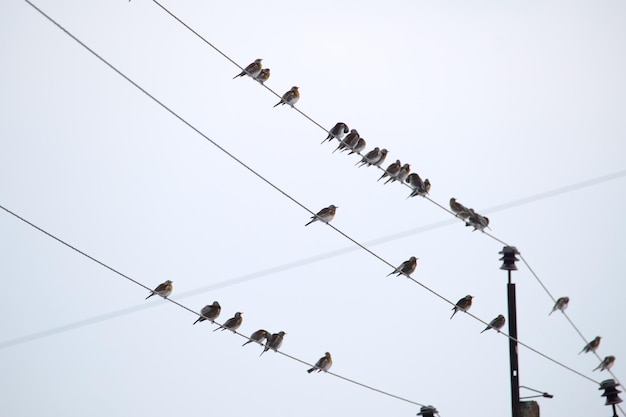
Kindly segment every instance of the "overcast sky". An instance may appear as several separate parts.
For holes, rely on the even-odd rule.
[[[328,350],[334,358],[333,372],[412,401],[436,406],[442,416],[510,416],[508,340],[464,313],[450,320],[451,306],[406,278],[386,277],[391,268],[320,222],[304,227],[311,214],[248,171],[134,87],[21,0],[0,1],[0,115],[0,204],[104,263],[151,288],[170,278],[175,284],[171,298],[196,311],[216,300],[223,306],[219,322],[244,311],[243,334],[260,329],[287,332],[282,351],[312,364]],[[554,297],[570,296],[568,315],[588,340],[602,335],[599,356],[616,355],[614,373],[625,378],[626,334],[623,329],[626,163],[626,4],[619,1],[529,1],[517,4],[491,1],[231,2],[163,0],[166,7],[243,67],[259,57],[272,73],[266,85],[281,94],[293,86],[301,87],[298,108],[328,129],[340,120],[357,129],[368,145],[390,149],[385,166],[398,159],[432,182],[431,199],[447,207],[450,196],[490,217],[491,234],[517,247]],[[0,275],[5,296],[0,306],[0,416],[62,415],[67,416],[318,416],[322,415],[413,416],[419,407],[324,374],[306,374],[307,366],[255,345],[241,346],[245,339],[203,323],[192,326],[197,316],[157,297],[143,300],[150,293],[0,210]],[[332,152],[338,143],[320,145],[326,133],[293,109],[273,106],[278,99],[249,77],[232,79],[240,70],[150,1],[38,1],[34,3],[114,66],[213,140],[310,210],[339,206],[333,225],[395,266],[412,256],[420,257],[414,278],[449,300],[475,295],[470,312],[486,322],[506,312],[506,272],[499,269],[502,244],[468,227],[434,204],[419,197],[406,200],[410,190],[396,183],[383,185],[376,168],[355,168],[358,156]],[[578,354],[585,343],[561,313],[548,316],[554,302],[521,261],[516,272],[519,340],[599,383],[611,375],[592,370],[600,362],[593,354]],[[520,346],[520,384],[553,394],[554,399],[539,399],[542,416],[611,415],[596,384]],[[491,211],[503,204],[538,195],[542,197]],[[109,314],[114,318],[83,326],[77,324]],[[49,336],[29,338],[51,329]]]

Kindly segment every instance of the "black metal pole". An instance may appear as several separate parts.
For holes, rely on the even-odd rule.
[[[508,273],[508,283],[507,287],[508,299],[508,311],[509,335],[512,337],[509,340],[510,366],[511,391],[512,411],[512,417],[520,417],[520,395],[519,380],[518,357],[517,330],[516,307],[516,294],[515,285],[511,281],[511,271],[509,268]]]

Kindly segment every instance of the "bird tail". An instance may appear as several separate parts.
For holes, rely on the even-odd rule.
[[[332,139],[332,135],[329,134],[327,138],[322,141],[321,144],[325,143],[327,141],[331,141]]]
[[[276,104],[272,107],[276,107],[282,103],[282,100],[280,101]]]
[[[450,318],[451,320],[453,318],[457,311],[455,308],[452,315]]]
[[[385,171],[382,175],[377,181],[379,181],[385,177],[387,176],[387,174]]]
[[[364,165],[365,165],[366,162],[363,160],[359,161],[355,164],[355,166],[359,165],[359,167],[360,167]]]
[[[484,330],[480,332],[481,334],[488,330],[490,328],[488,325],[488,327],[484,329]]]
[[[243,72],[239,74],[232,78],[235,79],[239,77],[244,75],[246,73],[244,72]]]
[[[145,298],[145,300],[146,300],[155,294],[153,291],[150,295]]]
[[[304,225],[306,226],[310,225],[312,223],[316,220],[315,216],[313,219],[306,224]]]
[[[199,322],[202,321],[203,317],[199,317],[193,324],[194,325]]]
[[[383,184],[386,184],[390,182],[391,181],[395,181],[395,178],[391,177]]]
[[[313,372],[315,369],[316,368],[311,368],[307,370],[307,374],[308,372],[309,374]]]
[[[264,355],[262,354],[269,350],[270,349],[266,346],[262,352],[261,352],[260,356]]]
[[[554,308],[549,314],[549,317],[555,310]]]
[[[252,340],[250,340],[246,341],[243,345],[242,343],[242,347],[252,342]]]

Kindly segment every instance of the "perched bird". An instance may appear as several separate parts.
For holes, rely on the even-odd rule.
[[[501,328],[505,325],[506,320],[504,316],[500,314],[490,322],[486,328],[482,331],[480,332],[482,333],[492,328],[498,332],[499,333]]]
[[[279,332],[271,335],[267,340],[264,350],[262,351],[260,356],[264,353],[270,349],[277,351],[281,346],[283,342],[284,335],[287,334],[283,331]]]
[[[312,216],[310,221],[304,226],[307,226],[316,221],[321,221],[325,223],[329,222],[334,218],[336,211],[337,207],[331,204],[331,205],[327,207],[320,210],[316,215]]]
[[[579,354],[581,353],[596,352],[596,351],[599,346],[601,341],[601,337],[600,336],[596,336],[593,340],[588,343]]]
[[[383,184],[385,184],[390,181],[388,180],[394,179],[400,170],[402,165],[400,161],[401,160],[396,160],[396,161],[388,166],[381,176],[377,181],[379,181],[385,177],[389,177],[389,179]]]
[[[340,140],[349,132],[349,128],[346,124],[342,122],[338,122],[329,132],[328,136],[324,140],[324,141],[320,143],[322,144],[327,141],[331,141],[334,138]]]
[[[454,199],[454,197],[450,199],[450,207],[457,217],[459,217],[462,219],[466,219],[470,214],[469,209],[462,204],[457,202],[455,197]]]
[[[410,168],[410,164],[404,164],[400,169],[397,175],[396,174],[395,180],[400,181],[401,183],[405,181],[409,174],[411,169]]]
[[[211,321],[213,323],[215,319],[219,317],[221,310],[220,304],[216,301],[214,301],[213,304],[207,305],[201,309],[201,315],[193,324],[207,320]]]
[[[356,143],[352,148],[348,155],[351,155],[355,153],[359,153],[359,154],[364,150],[366,146],[366,142],[364,138],[360,137]]]
[[[378,161],[374,162],[372,165],[380,167],[384,162],[388,153],[388,150],[384,148],[380,150],[381,154],[381,155]]]
[[[256,78],[258,76],[262,69],[262,59],[256,59],[253,63],[249,64],[243,71],[234,77],[232,78],[234,79],[241,76],[248,75],[252,77],[252,78]]]
[[[251,334],[250,338],[251,339],[247,341],[241,346],[244,346],[252,342],[255,342],[262,345],[264,341],[270,337],[271,335],[269,332],[263,329],[259,329]]]
[[[472,303],[473,296],[469,295],[466,295],[466,296],[459,300],[456,304],[456,305],[451,309],[454,310],[452,315],[450,319],[452,319],[456,313],[458,311],[462,311],[466,312],[471,307]]]
[[[272,107],[277,107],[278,105],[282,105],[287,104],[293,107],[293,106],[299,99],[300,98],[299,87],[294,86],[282,96],[281,100],[276,104]]]
[[[317,372],[323,371],[325,372],[329,370],[332,365],[332,360],[330,352],[326,352],[324,356],[319,359],[316,363],[314,367],[307,370],[308,373],[312,373],[313,371],[317,370]]]
[[[236,312],[234,317],[228,319],[225,323],[214,330],[212,331],[217,331],[218,329],[222,329],[222,331],[228,329],[234,332],[241,326],[243,319],[242,314],[244,314],[240,312]]]
[[[354,165],[359,165],[359,167],[365,165],[369,166],[376,163],[381,157],[381,151],[379,147],[376,147],[370,151],[363,156],[361,160]]]
[[[392,272],[386,276],[389,276],[396,273],[399,277],[402,273],[408,277],[415,271],[417,263],[418,258],[412,256],[407,260],[405,261]]]
[[[152,296],[156,294],[163,297],[163,298],[167,298],[172,292],[173,288],[172,281],[170,280],[166,280],[166,281],[160,284],[154,289],[150,295],[146,297],[146,300]]]
[[[600,371],[606,370],[610,370],[611,368],[614,364],[616,357],[611,355],[612,356],[606,356],[602,361],[593,371],[600,369]]]
[[[351,129],[350,133],[349,133],[342,139],[337,147],[333,152],[333,153],[337,151],[338,150],[344,150],[346,147],[350,149],[357,143],[360,136],[357,130],[355,129]]]
[[[430,182],[428,178],[423,181],[421,179],[417,173],[411,173],[405,180],[413,190],[407,198],[413,197],[418,195],[420,196],[424,196],[428,194],[431,186]]]
[[[266,69],[262,69],[256,77],[253,77],[262,84],[270,78],[270,69],[268,68],[264,68]]]
[[[552,310],[549,314],[550,315],[557,310],[563,311],[568,307],[569,301],[569,297],[560,297],[556,302]]]
[[[483,231],[486,228],[488,228],[489,222],[488,218],[477,213],[472,209],[472,208],[468,209],[469,215],[467,221],[466,226],[470,226],[474,227],[474,231],[479,230]]]

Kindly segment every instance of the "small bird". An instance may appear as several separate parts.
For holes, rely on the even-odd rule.
[[[248,75],[252,77],[252,78],[256,78],[258,76],[262,69],[262,59],[256,59],[253,63],[249,64],[243,71],[234,77],[232,78],[234,79],[241,76]]]
[[[388,153],[388,150],[384,148],[380,150],[381,155],[380,158],[374,163],[372,165],[380,167],[384,162]]]
[[[236,312],[234,317],[228,319],[224,324],[213,330],[213,331],[217,331],[219,329],[223,330],[230,329],[234,334],[236,330],[241,326],[243,319],[242,314],[244,314],[240,312]]]
[[[600,369],[600,371],[606,370],[610,370],[611,368],[614,364],[616,357],[611,355],[612,356],[606,356],[602,361],[593,371]]]
[[[569,297],[560,297],[556,302],[552,310],[549,314],[550,315],[557,310],[563,311],[568,307],[569,301]]]
[[[343,149],[348,148],[350,149],[357,143],[360,136],[357,130],[355,129],[351,129],[350,133],[349,133],[342,139],[337,147],[333,152],[333,153],[337,151],[338,150],[345,150]]]
[[[332,360],[330,352],[326,352],[324,356],[319,359],[316,363],[314,367],[307,370],[308,373],[312,373],[313,371],[317,370],[317,372],[323,371],[325,372],[329,370],[332,365]]]
[[[219,317],[221,310],[220,304],[216,301],[214,301],[213,304],[204,306],[201,311],[201,315],[193,324],[207,320],[211,321],[213,323],[215,319]]]
[[[170,280],[166,280],[166,281],[160,284],[154,289],[150,295],[146,297],[146,300],[156,294],[163,297],[163,298],[167,298],[172,292],[173,288],[172,281]]]
[[[472,208],[468,209],[469,215],[467,221],[466,226],[470,226],[474,227],[474,231],[479,230],[483,231],[486,228],[488,228],[489,222],[488,218],[477,213],[472,209]]]
[[[269,332],[263,329],[259,329],[251,334],[250,338],[251,339],[247,341],[241,346],[244,346],[252,342],[255,342],[262,345],[264,341],[270,337],[271,335]]]
[[[428,194],[431,186],[430,182],[428,178],[423,181],[421,179],[417,173],[411,173],[405,180],[413,190],[407,198],[407,199],[418,195],[420,196],[424,196]]]
[[[579,354],[584,353],[592,352],[596,352],[596,351],[599,346],[601,341],[601,337],[600,336],[596,336],[593,340],[588,343]]]
[[[364,138],[360,137],[356,143],[352,148],[348,155],[352,155],[352,154],[356,153],[360,154],[365,148],[366,146],[366,142]]]
[[[283,342],[284,335],[286,335],[285,331],[281,331],[279,332],[271,335],[267,340],[264,350],[262,351],[260,356],[264,353],[270,349],[277,351],[281,346]]]
[[[264,68],[266,69],[262,69],[259,74],[255,77],[254,76],[255,80],[256,80],[262,84],[270,78],[270,69],[268,68]]]
[[[462,219],[466,219],[470,214],[469,209],[462,204],[457,202],[455,197],[454,199],[454,197],[450,199],[450,206],[451,210],[455,213],[456,216]]]
[[[376,147],[364,155],[360,161],[355,164],[355,165],[359,165],[359,167],[363,166],[364,165],[370,166],[375,163],[380,159],[381,155],[381,151],[379,147]]]
[[[405,261],[392,272],[386,276],[389,276],[396,273],[398,277],[402,274],[408,277],[415,271],[417,263],[418,258],[412,256],[407,260]]]
[[[282,96],[281,100],[276,104],[272,107],[276,107],[279,105],[289,104],[292,107],[299,99],[300,98],[299,87],[294,86]]]
[[[328,136],[320,143],[322,144],[327,141],[329,141],[329,142],[334,138],[340,140],[349,132],[349,128],[346,124],[342,122],[338,122],[329,132]]]
[[[394,182],[398,181],[402,182],[409,176],[409,172],[411,172],[411,165],[407,164],[403,164],[400,168],[396,174],[397,175],[390,175],[388,180],[384,182],[386,184],[389,182]]]
[[[311,220],[304,226],[307,226],[316,221],[321,221],[327,223],[331,221],[334,217],[336,212],[337,206],[331,204],[331,205],[327,207],[322,209],[315,215],[311,217]]]
[[[472,303],[473,296],[469,295],[466,295],[466,296],[459,300],[456,304],[452,309],[453,311],[454,309],[452,316],[449,318],[451,319],[453,318],[457,311],[462,311],[466,312],[471,307]]]
[[[501,328],[505,325],[506,320],[504,316],[500,314],[490,322],[486,328],[482,331],[480,332],[482,333],[492,328],[498,332],[499,333]]]
[[[385,177],[389,177],[389,179],[383,184],[385,184],[390,181],[388,180],[394,179],[400,170],[402,165],[400,161],[401,160],[396,160],[396,161],[388,166],[381,176],[377,181],[379,181]]]

